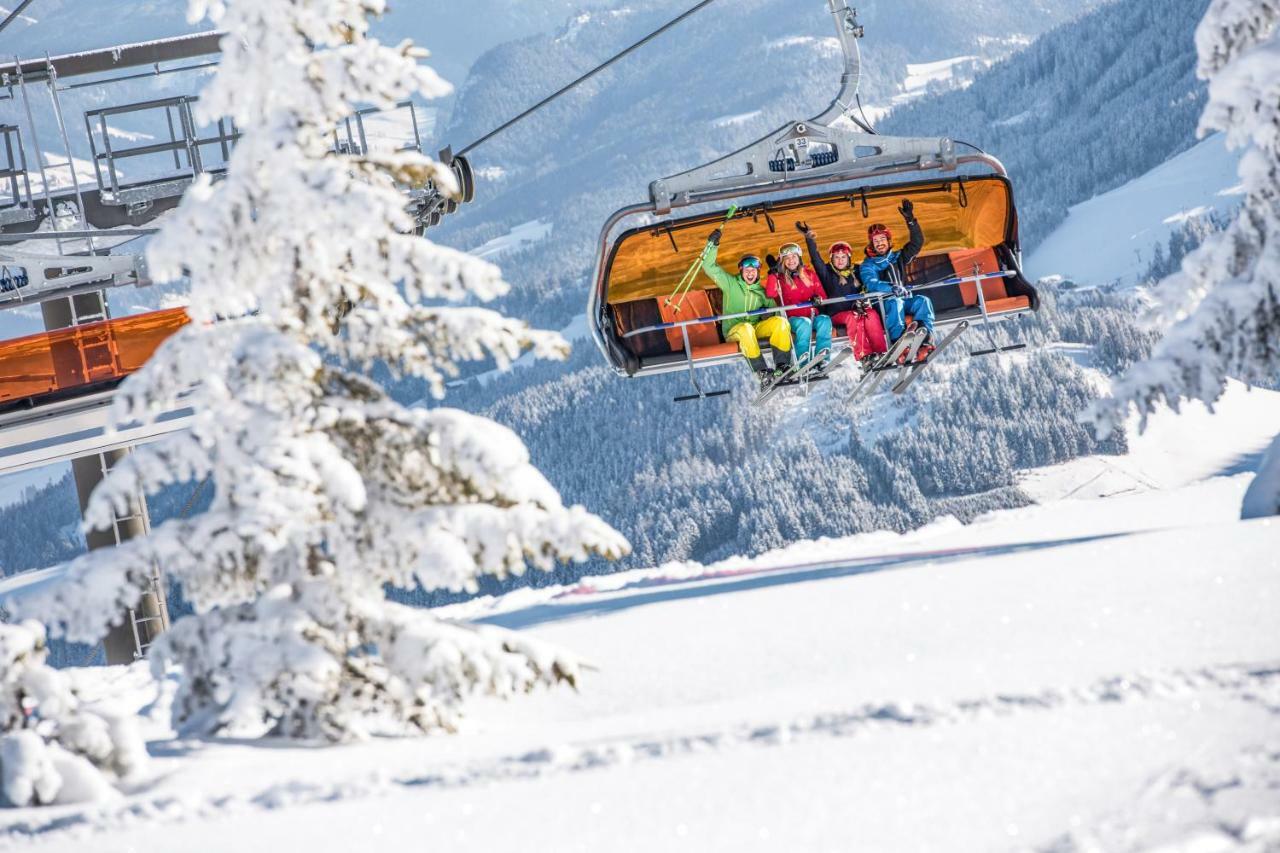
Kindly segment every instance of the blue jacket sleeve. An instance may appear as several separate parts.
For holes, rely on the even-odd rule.
[[[868,259],[861,264],[859,268],[861,279],[867,291],[885,293],[892,292],[892,286],[888,283],[881,280],[876,265],[872,260]]]

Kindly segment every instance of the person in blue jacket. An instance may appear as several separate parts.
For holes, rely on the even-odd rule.
[[[934,349],[934,309],[930,297],[911,293],[906,280],[906,268],[924,246],[924,236],[914,216],[913,205],[909,199],[904,199],[899,209],[907,225],[909,236],[908,243],[899,250],[893,250],[891,231],[883,224],[872,225],[868,231],[869,243],[865,251],[866,258],[858,268],[866,291],[893,294],[884,300],[885,322],[891,348],[905,331],[905,314],[910,313],[914,320],[926,329],[926,339],[917,352],[917,360],[925,360]]]

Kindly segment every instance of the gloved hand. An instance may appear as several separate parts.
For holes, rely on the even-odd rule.
[[[895,297],[906,299],[909,295],[908,290],[904,284],[895,284],[893,287],[893,293]]]
[[[776,274],[778,269],[778,259],[772,254],[766,254],[766,265],[767,269],[770,274]]]
[[[815,308],[820,307],[824,304],[824,300],[820,297],[815,295],[810,300],[812,304]]]
[[[717,227],[711,234],[708,239],[708,242],[712,245],[719,246],[722,238],[722,229]]]
[[[912,201],[909,199],[903,199],[899,211],[905,220],[909,223],[914,221],[914,207]]]
[[[795,224],[796,229],[802,234],[807,237],[812,235],[813,233],[808,225],[806,221],[796,221]]]

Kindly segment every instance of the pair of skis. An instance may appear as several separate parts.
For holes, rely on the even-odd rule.
[[[852,354],[851,350],[845,348],[827,361],[828,350],[822,350],[803,363],[795,362],[787,371],[776,377],[768,385],[764,386],[752,402],[757,405],[767,401],[782,387],[795,386],[814,381],[821,381],[827,379],[831,373],[842,365]]]
[[[897,340],[889,350],[867,368],[858,383],[845,400],[847,405],[874,394],[891,372],[898,376],[891,389],[894,394],[903,394],[936,357],[956,340],[969,326],[968,321],[961,321],[942,338],[925,360],[917,361],[918,354],[928,335],[927,329],[914,325]]]

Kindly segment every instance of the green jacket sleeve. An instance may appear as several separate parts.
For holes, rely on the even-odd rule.
[[[717,265],[716,260],[718,252],[718,246],[710,245],[703,258],[702,265],[703,272],[723,291],[728,291],[736,278]]]

